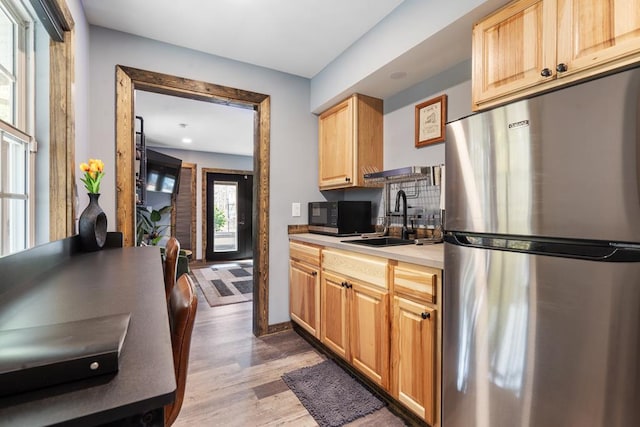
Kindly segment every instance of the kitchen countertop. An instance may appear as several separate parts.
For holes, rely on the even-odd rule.
[[[429,267],[443,269],[444,265],[443,259],[444,255],[443,253],[444,245],[441,243],[436,244],[414,245],[406,245],[382,247],[374,247],[345,243],[342,241],[349,240],[358,240],[362,238],[356,236],[346,237],[337,237],[317,234],[305,233],[300,234],[289,234],[289,240],[294,241],[305,242],[322,246],[345,250],[358,253],[406,262]]]

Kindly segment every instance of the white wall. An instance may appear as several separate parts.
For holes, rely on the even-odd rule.
[[[269,256],[269,324],[288,321],[288,249],[287,224],[306,223],[306,218],[291,218],[291,202],[315,200],[320,197],[317,187],[317,119],[309,111],[309,80],[278,72],[98,27],[90,26],[90,64],[89,135],[88,139],[90,156],[104,159],[108,171],[101,188],[101,204],[109,219],[109,230],[115,230],[116,207],[115,200],[115,68],[117,64],[194,79],[270,95],[271,99],[270,193]]]
[[[432,98],[443,94],[447,94],[447,122],[453,121],[471,114],[471,61],[467,60],[449,69],[406,90],[384,100],[384,120],[383,143],[384,147],[383,164],[383,169],[387,170],[411,166],[425,166],[436,165],[445,163],[445,142],[419,148],[415,148],[415,105]],[[374,217],[384,215],[384,195],[382,190],[365,189],[367,190],[345,191],[343,196],[348,200],[371,200],[373,204],[372,208]]]
[[[249,171],[253,170],[253,157],[249,156],[243,156],[185,150],[172,149],[163,147],[149,147],[154,150],[180,159],[184,162],[196,164],[196,243],[196,249],[195,254],[197,259],[203,259],[202,246],[203,237],[202,234],[202,210],[203,206],[202,193],[202,168],[212,168]]]
[[[432,98],[443,94],[447,94],[447,121],[453,121],[471,114],[471,60],[459,64],[444,72],[420,83],[407,90],[385,100],[384,131],[384,142],[385,146],[383,163],[385,170],[409,166],[420,166],[440,164],[444,163],[444,142],[415,149],[415,105]]]
[[[80,162],[86,161],[91,157],[90,145],[89,121],[90,73],[89,64],[90,56],[89,45],[90,33],[89,26],[85,18],[81,0],[67,0],[67,4],[72,14],[74,21],[74,39],[73,43],[75,67],[74,74],[74,81],[71,88],[75,113],[75,171],[78,199],[76,207],[76,220],[87,205],[89,201],[84,185],[80,182],[81,173],[78,166]]]

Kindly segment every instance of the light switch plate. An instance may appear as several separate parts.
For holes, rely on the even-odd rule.
[[[301,215],[301,204],[298,202],[293,202],[292,205],[292,217],[300,217]]]

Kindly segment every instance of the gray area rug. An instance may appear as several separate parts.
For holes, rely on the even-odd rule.
[[[207,301],[211,307],[236,303],[251,301],[253,296],[253,269],[251,261],[238,261],[221,264],[216,264],[208,267],[196,269],[192,269],[191,273],[197,285],[201,290]]]
[[[330,359],[313,366],[305,367],[285,374],[281,377],[321,427],[337,427],[369,414],[385,406],[384,402],[379,399],[348,373]]]

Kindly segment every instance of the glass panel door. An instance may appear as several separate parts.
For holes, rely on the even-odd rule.
[[[252,234],[253,184],[252,175],[247,174],[221,173],[207,173],[206,182],[206,228],[205,257],[207,261],[215,261],[249,259],[253,257],[253,239]]]
[[[213,189],[214,211],[214,252],[229,252],[238,250],[237,215],[238,185],[236,182],[220,181],[215,181]]]

